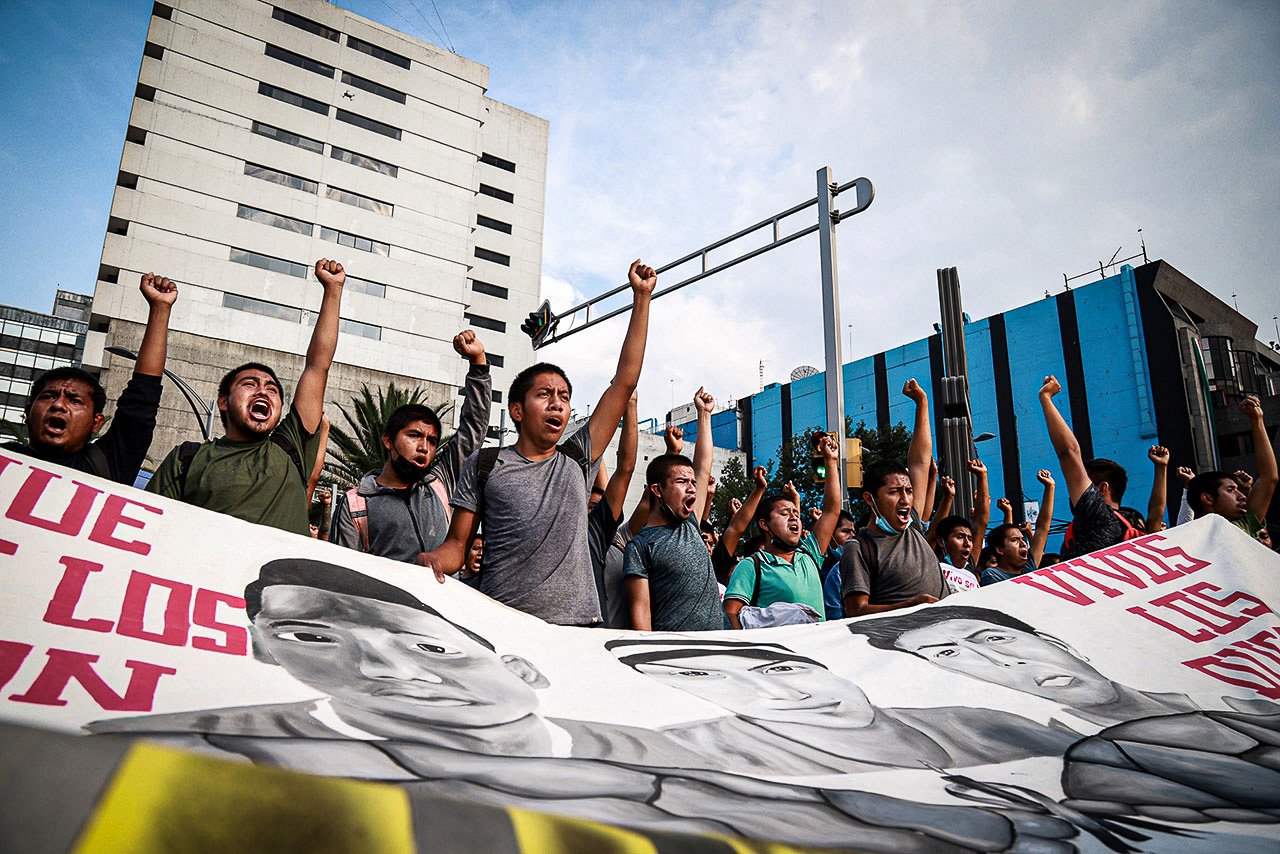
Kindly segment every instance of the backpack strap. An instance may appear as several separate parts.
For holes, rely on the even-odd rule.
[[[582,449],[576,445],[570,446],[566,444],[560,444],[556,446],[556,451],[577,463],[582,470],[585,479],[589,473],[591,462],[582,452]]]
[[[357,488],[351,488],[345,494],[348,509],[353,523],[358,533],[361,550],[367,552],[369,548],[369,533],[367,503],[364,496],[360,495]]]
[[[179,492],[183,500],[186,500],[186,488],[187,476],[193,460],[203,443],[195,441],[185,441],[178,446],[179,480]]]
[[[760,589],[762,581],[762,571],[759,560],[759,552],[751,554],[755,577],[755,582],[751,599],[749,603],[751,607],[758,607],[758,602],[760,594]]]
[[[483,521],[485,513],[485,492],[487,481],[495,465],[500,448],[483,448],[478,451],[477,457],[476,478],[477,508],[475,512],[477,517]]]
[[[304,485],[308,482],[310,473],[304,468],[298,451],[292,442],[284,435],[277,431],[270,435],[269,440],[283,450],[290,458],[301,475]]]
[[[452,514],[452,509],[450,503],[450,496],[448,491],[439,477],[433,477],[428,485],[435,494],[439,501],[446,517],[446,525],[451,524]]]
[[[106,454],[96,442],[91,442],[85,446],[84,450],[86,462],[88,464],[90,473],[99,477],[110,479],[112,475]]]

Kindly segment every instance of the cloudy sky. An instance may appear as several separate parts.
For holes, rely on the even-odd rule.
[[[427,0],[344,0],[340,5],[490,66],[490,96],[551,120],[544,249],[544,292],[558,310],[619,283],[637,255],[656,266],[814,195],[816,169],[828,164],[841,182],[865,175],[877,186],[874,206],[839,226],[837,239],[846,360],[927,335],[936,316],[936,268],[957,266],[970,316],[985,316],[1061,290],[1063,277],[1139,251],[1139,228],[1153,258],[1163,258],[1258,322],[1263,340],[1275,339],[1280,287],[1274,266],[1280,227],[1280,8],[1275,2],[964,3],[890,2],[437,2],[444,28]],[[0,157],[5,187],[0,302],[48,311],[55,286],[91,292],[149,10],[150,0],[2,0]],[[817,244],[813,235],[655,303],[642,392],[642,416],[658,415],[703,384],[722,401],[756,391],[763,360],[765,382],[784,381],[795,366],[823,361]],[[581,404],[594,399],[610,376],[626,319],[616,319],[540,352],[571,370]]]

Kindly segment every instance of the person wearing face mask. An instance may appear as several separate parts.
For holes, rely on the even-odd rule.
[[[698,413],[698,430],[693,461],[680,454],[663,454],[652,461],[646,471],[646,495],[649,503],[648,522],[626,546],[623,564],[624,585],[629,605],[632,629],[646,631],[702,631],[726,629],[710,552],[703,541],[699,522],[707,499],[713,449],[710,417],[714,404],[712,396],[700,388],[693,399]]]
[[[842,550],[841,574],[843,581],[841,593],[846,618],[934,602],[947,596],[949,589],[936,556],[924,535],[920,518],[926,499],[932,448],[927,395],[915,380],[911,379],[902,390],[916,405],[915,425],[906,466],[889,459],[878,460],[867,467],[864,476],[863,500],[873,508],[873,522],[857,532],[857,545],[851,543]]]
[[[484,347],[473,331],[465,330],[453,338],[454,351],[471,363],[464,388],[464,400],[458,430],[442,452],[437,453],[441,430],[440,420],[430,408],[419,404],[407,404],[396,409],[389,418],[381,440],[387,457],[381,470],[368,472],[357,486],[340,497],[334,511],[330,539],[338,545],[413,564],[420,553],[436,548],[446,538],[451,518],[449,499],[464,459],[483,444],[489,424],[491,380]]]

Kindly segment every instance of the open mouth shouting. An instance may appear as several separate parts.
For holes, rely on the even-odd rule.
[[[248,410],[248,416],[251,421],[257,423],[264,423],[270,421],[273,416],[273,408],[269,399],[264,396],[260,396],[254,398],[250,403]]]
[[[549,415],[545,418],[544,422],[548,429],[553,432],[558,432],[563,429],[565,422],[563,417],[559,415]]]
[[[47,435],[53,437],[58,437],[63,435],[66,431],[68,424],[67,420],[64,416],[56,414],[51,414],[45,417],[43,428],[43,432]]]

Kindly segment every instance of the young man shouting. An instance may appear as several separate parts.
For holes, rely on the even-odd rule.
[[[431,569],[440,581],[461,568],[467,545],[480,523],[484,522],[485,547],[481,577],[481,591],[511,607],[562,625],[595,625],[603,619],[589,553],[586,509],[593,468],[618,426],[640,375],[647,334],[649,302],[657,279],[655,271],[636,260],[628,273],[634,303],[613,382],[604,392],[587,422],[561,445],[560,440],[570,417],[572,388],[562,368],[546,363],[536,364],[518,374],[509,392],[508,409],[519,435],[514,445],[495,452],[479,451],[466,459],[452,500],[453,516],[449,534],[439,548],[421,553],[417,563]]]
[[[484,347],[472,330],[465,330],[453,338],[454,350],[469,362],[459,428],[443,453],[436,455],[441,434],[440,420],[431,409],[418,403],[398,407],[390,416],[381,439],[387,458],[381,470],[367,473],[357,487],[340,497],[334,512],[331,539],[342,546],[413,564],[421,553],[437,547],[447,535],[451,516],[449,498],[464,460],[485,441],[491,406],[491,381]]]
[[[699,522],[706,502],[713,454],[710,416],[715,402],[711,395],[700,388],[694,399],[699,422],[693,462],[681,455],[665,454],[654,459],[647,468],[646,494],[650,506],[647,525],[627,545],[624,560],[624,583],[630,606],[631,628],[643,631],[706,631],[727,628],[709,550],[702,537]]]
[[[69,366],[52,369],[34,380],[24,416],[29,438],[27,443],[11,442],[3,446],[31,456],[132,486],[151,443],[161,396],[170,312],[177,296],[177,286],[167,278],[148,273],[141,277],[140,290],[149,307],[148,319],[133,374],[117,402],[111,425],[103,437],[91,443],[92,434],[103,426],[106,394],[96,377],[79,368]]]
[[[246,363],[225,374],[219,385],[217,403],[226,436],[203,444],[188,442],[171,450],[146,488],[150,491],[249,521],[309,536],[307,482],[317,457],[325,387],[338,336],[339,313],[345,273],[340,262],[324,259],[317,262],[314,271],[325,292],[289,413],[283,416],[282,388],[272,368],[258,363]]]
[[[1221,515],[1255,539],[1266,530],[1266,515],[1277,483],[1278,475],[1276,456],[1267,432],[1259,399],[1249,394],[1240,404],[1240,409],[1249,418],[1255,450],[1257,476],[1244,492],[1234,477],[1222,471],[1212,471],[1195,476],[1187,485],[1187,500],[1196,518],[1211,514]]]

